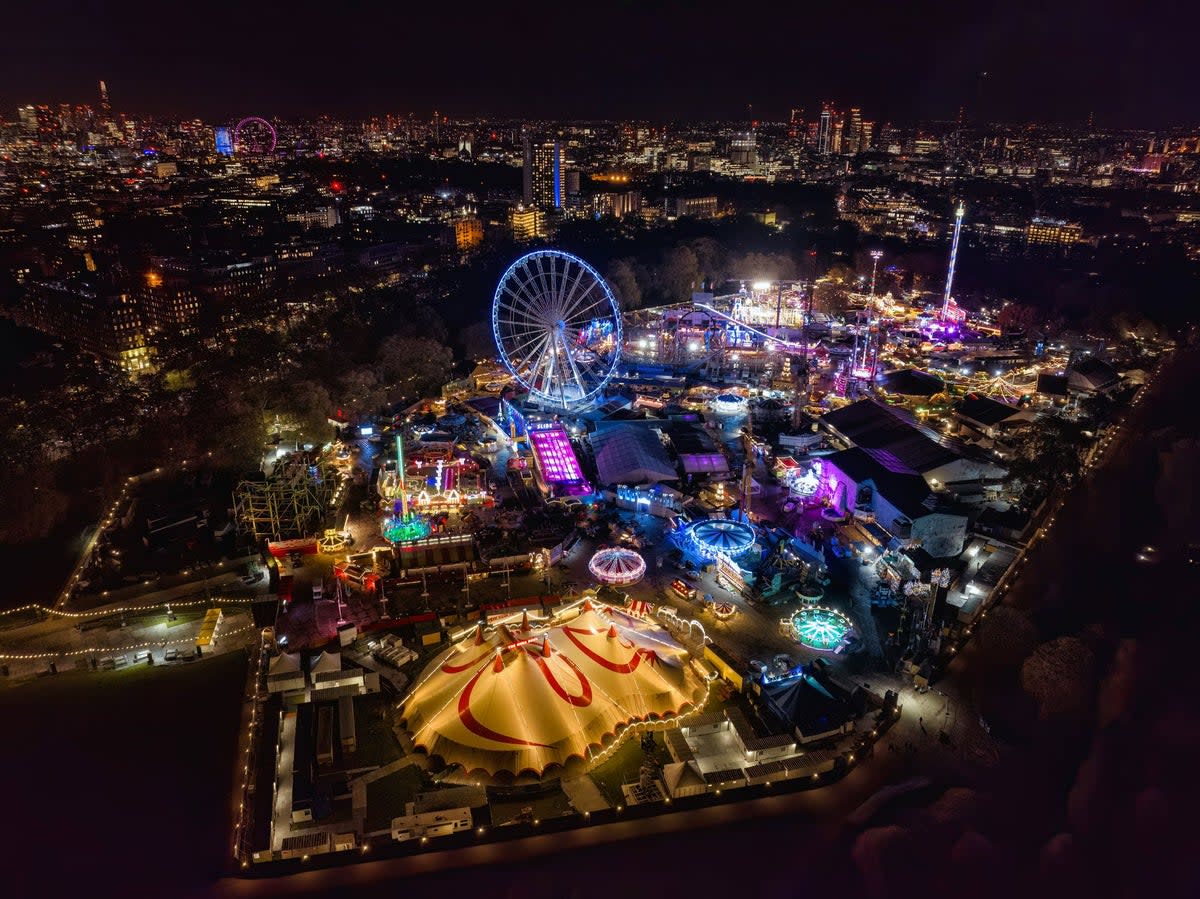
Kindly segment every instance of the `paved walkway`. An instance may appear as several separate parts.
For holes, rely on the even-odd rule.
[[[361,782],[364,786],[403,768],[411,766],[424,770],[428,764],[422,764],[414,757],[406,756],[382,766],[352,781],[352,786]]]

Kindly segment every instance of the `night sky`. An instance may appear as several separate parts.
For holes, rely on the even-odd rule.
[[[0,114],[11,118],[15,106],[30,102],[95,102],[97,80],[106,78],[117,111],[219,119],[249,113],[285,117],[317,113],[352,116],[384,112],[528,117],[689,119],[744,118],[751,103],[755,119],[783,119],[794,105],[810,112],[825,98],[861,107],[867,119],[900,123],[956,116],[961,104],[971,119],[1081,122],[1092,112],[1101,126],[1155,126],[1200,123],[1200,93],[1195,90],[1193,43],[1198,14],[1185,3],[1040,0],[934,2],[698,2],[639,0],[616,2],[408,2],[247,2],[109,3],[80,0],[39,0],[5,5],[0,60]]]

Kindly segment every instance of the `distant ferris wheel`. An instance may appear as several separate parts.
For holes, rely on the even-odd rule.
[[[622,335],[620,309],[607,283],[589,264],[571,254],[556,250],[538,250],[520,257],[504,273],[495,291],[492,314],[495,342],[506,367],[540,404],[561,408],[578,408],[594,401],[614,374],[620,358]]]
[[[277,142],[277,133],[274,127],[262,117],[252,116],[239,121],[233,131],[233,147],[236,154],[243,155],[269,155],[274,152]]]

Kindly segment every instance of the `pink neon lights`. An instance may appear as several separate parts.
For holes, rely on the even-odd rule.
[[[558,484],[584,481],[583,475],[567,434],[563,426],[554,426],[549,428],[532,430],[529,434],[531,446],[544,480],[548,484]]]

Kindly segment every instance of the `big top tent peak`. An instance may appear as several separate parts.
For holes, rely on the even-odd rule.
[[[560,769],[581,770],[631,726],[640,722],[670,721],[699,705],[705,694],[705,682],[687,662],[687,652],[655,624],[588,601],[582,614],[571,620],[540,629],[526,623],[518,632],[503,625],[486,632],[482,644],[467,636],[436,662],[405,702],[403,717],[414,746],[471,776],[506,780],[541,776]]]

